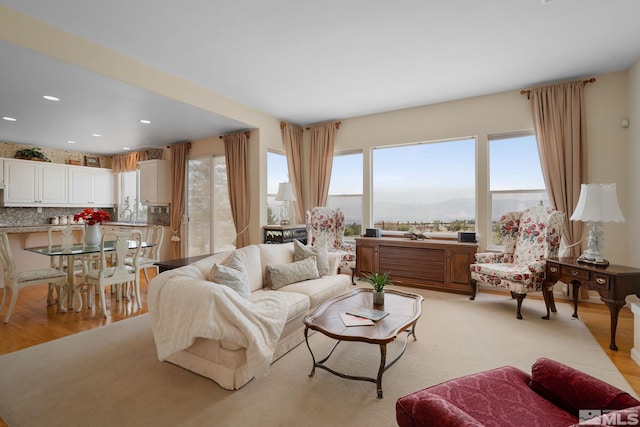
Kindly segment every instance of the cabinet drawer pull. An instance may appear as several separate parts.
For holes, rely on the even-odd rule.
[[[558,272],[558,268],[556,267],[550,267],[550,271],[553,273],[554,273]]]
[[[572,270],[571,273],[573,276],[577,276],[579,273],[578,271],[574,270]]]
[[[606,279],[602,278],[596,278],[596,283],[602,285],[606,284]]]

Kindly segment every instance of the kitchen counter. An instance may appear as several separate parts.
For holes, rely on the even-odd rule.
[[[0,225],[0,232],[13,233],[29,233],[48,232],[48,229],[54,224],[38,224],[34,225]],[[132,224],[127,222],[110,222],[102,224],[104,225],[138,227],[144,228],[148,226],[148,223],[136,223]]]

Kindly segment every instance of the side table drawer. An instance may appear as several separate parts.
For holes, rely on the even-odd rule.
[[[546,270],[546,274],[549,279],[559,279],[560,277],[560,266],[556,264],[548,262],[547,263]]]
[[[600,274],[594,274],[594,278],[592,284],[592,285],[595,289],[606,290],[604,291],[609,291],[610,287],[610,278],[608,275]]]
[[[576,268],[565,266],[561,266],[561,276],[570,278],[571,280],[575,279],[590,280],[590,272],[586,270],[583,270]]]

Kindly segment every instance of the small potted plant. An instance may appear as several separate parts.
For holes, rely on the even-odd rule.
[[[18,159],[34,160],[39,161],[50,162],[50,161],[43,152],[42,152],[40,148],[36,147],[28,148],[22,149],[17,151],[14,157]]]
[[[364,275],[364,280],[368,282],[372,285],[374,290],[373,295],[373,301],[374,305],[380,305],[384,304],[384,287],[388,285],[392,285],[393,283],[389,276],[389,272],[376,272]]]

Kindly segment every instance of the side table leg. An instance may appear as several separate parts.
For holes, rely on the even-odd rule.
[[[618,348],[615,342],[617,327],[618,318],[620,309],[625,305],[625,301],[620,302],[610,301],[605,301],[603,298],[603,302],[606,304],[610,311],[610,345],[609,347],[611,350],[618,351]]]
[[[573,287],[573,292],[574,312],[572,316],[572,317],[577,318],[578,318],[578,314],[577,313],[578,309],[579,289],[581,285],[581,283],[577,281],[574,281],[571,283]]]
[[[377,377],[377,398],[383,398],[382,383],[382,376],[384,372],[386,363],[386,344],[380,344],[381,359],[379,369]]]

